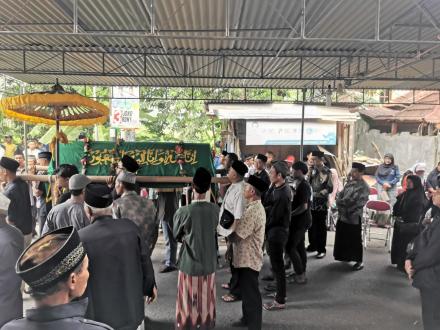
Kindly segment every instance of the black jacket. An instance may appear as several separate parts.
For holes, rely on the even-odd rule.
[[[9,321],[23,316],[23,302],[20,288],[22,281],[15,271],[15,265],[19,257],[23,251],[24,243],[24,239],[22,234],[19,229],[7,224],[4,219],[0,219],[0,302],[0,327]]]
[[[144,319],[144,296],[151,296],[155,283],[154,272],[148,249],[142,239],[138,227],[131,221],[127,219],[114,219],[109,216],[99,217],[90,225],[80,230],[79,234],[89,258],[89,269],[90,275],[86,293],[89,299],[89,304],[86,315],[90,319],[107,324],[117,329],[136,328]]]
[[[254,175],[260,179],[262,180],[269,185],[270,185],[270,179],[268,174],[266,170],[263,170],[259,173],[255,172]]]
[[[413,279],[413,286],[420,289],[440,289],[440,216],[436,216],[431,224],[430,224],[418,235],[414,241],[412,250],[408,253],[408,258],[412,260],[413,265],[415,272]]]
[[[263,170],[259,173],[255,172],[255,176],[262,180],[270,186],[270,179],[268,174],[266,170]],[[267,191],[262,193],[261,200],[264,206],[264,204],[265,196],[267,192]]]
[[[424,212],[427,205],[427,201],[425,197],[423,191],[421,195],[417,195],[408,190],[397,196],[397,200],[393,207],[393,215],[396,216],[401,217],[405,223],[418,223],[425,212]]]
[[[8,218],[9,222],[19,229],[23,235],[27,235],[32,233],[33,220],[32,216],[31,207],[31,203],[28,184],[19,177],[15,179],[7,185],[4,191],[4,195],[10,199],[10,203],[8,211]]]
[[[113,330],[110,326],[83,318],[87,307],[87,299],[77,301],[66,304],[49,307],[30,309],[26,311],[26,317],[12,321],[4,326],[1,330],[38,330],[42,329],[47,330],[98,330],[102,329]]]
[[[267,218],[266,225],[266,236],[268,241],[279,241],[283,242],[287,241],[289,230],[290,222],[291,206],[292,196],[290,187],[285,183],[279,187],[272,185],[266,193],[264,204]]]

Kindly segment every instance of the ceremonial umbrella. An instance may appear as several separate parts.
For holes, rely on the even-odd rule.
[[[56,166],[59,165],[59,126],[89,126],[106,122],[109,115],[109,109],[105,105],[73,92],[65,91],[63,87],[59,84],[57,79],[56,84],[52,87],[50,91],[30,93],[11,97],[4,98],[0,100],[0,109],[6,117],[14,118],[26,122],[37,124],[56,125],[56,152],[55,154]]]

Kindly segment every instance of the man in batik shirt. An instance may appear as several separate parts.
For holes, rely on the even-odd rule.
[[[136,191],[136,174],[124,171],[119,174],[116,180],[116,184],[115,189],[120,198],[114,201],[113,206],[113,214],[114,218],[119,219],[123,218],[131,220],[139,227],[142,236],[146,244],[149,248],[151,254],[154,248],[158,238],[158,231],[157,214],[156,209],[152,201],[140,196]]]

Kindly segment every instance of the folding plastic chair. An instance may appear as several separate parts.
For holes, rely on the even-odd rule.
[[[385,247],[388,247],[390,252],[391,237],[393,225],[392,223],[391,206],[388,202],[377,200],[369,200],[365,206],[364,216],[362,230],[362,236],[364,248],[368,247],[367,246],[367,242],[371,241],[371,227],[380,228],[386,228],[386,235],[384,239],[382,236],[377,236],[373,237],[373,239],[385,241]],[[379,226],[374,220],[374,216],[379,212],[389,212],[388,217],[384,226]]]
[[[378,195],[378,190],[374,187],[370,187],[370,195]]]
[[[374,187],[370,187],[369,200],[378,200],[378,190]]]

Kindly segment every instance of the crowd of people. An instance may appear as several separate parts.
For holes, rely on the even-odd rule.
[[[327,257],[328,208],[338,210],[333,256],[336,261],[351,262],[354,272],[364,269],[362,233],[365,205],[371,197],[370,187],[363,178],[365,165],[354,162],[344,186],[337,172],[327,166],[325,154],[320,150],[311,151],[303,161],[297,161],[293,155],[278,161],[273,153],[246,155],[241,162],[235,153],[223,152],[216,163],[217,173],[227,177],[229,183],[213,185],[210,170],[200,167],[195,171],[188,197],[181,202],[176,188],[158,189],[148,198],[140,195],[136,174],[140,167],[136,160],[126,155],[118,163],[115,176],[105,184],[93,183],[72,164],[62,164],[55,169],[56,183],[28,182],[22,179],[24,161],[34,159],[41,168],[37,173],[43,174],[52,157],[51,153],[30,144],[26,159],[16,156],[17,151],[4,146],[5,154],[0,160],[2,190],[0,198],[0,285],[8,289],[0,292],[0,328],[5,330],[20,329],[137,329],[144,320],[145,305],[153,302],[158,294],[151,256],[157,242],[161,226],[165,243],[164,258],[160,273],[178,271],[177,280],[175,329],[212,329],[216,321],[216,273],[219,257],[219,239],[225,239],[227,249],[225,255],[231,271],[230,281],[220,286],[227,291],[220,298],[226,303],[242,301],[242,318],[231,325],[255,330],[262,328],[262,310],[273,311],[286,309],[287,284],[307,285],[307,259],[312,256],[318,259]],[[440,243],[439,208],[440,164],[424,179],[425,165],[417,164],[401,178],[392,154],[386,154],[376,173],[377,198],[391,204],[395,221],[391,262],[407,273],[413,284],[421,292],[424,329],[438,329],[440,325],[438,307],[440,300]],[[29,293],[34,300],[36,308],[29,310],[23,319],[22,292]],[[271,272],[260,277],[265,252],[268,256]],[[264,302],[259,287],[260,280],[269,282],[264,288],[268,300]],[[218,190],[218,199],[214,199],[211,190]]]

